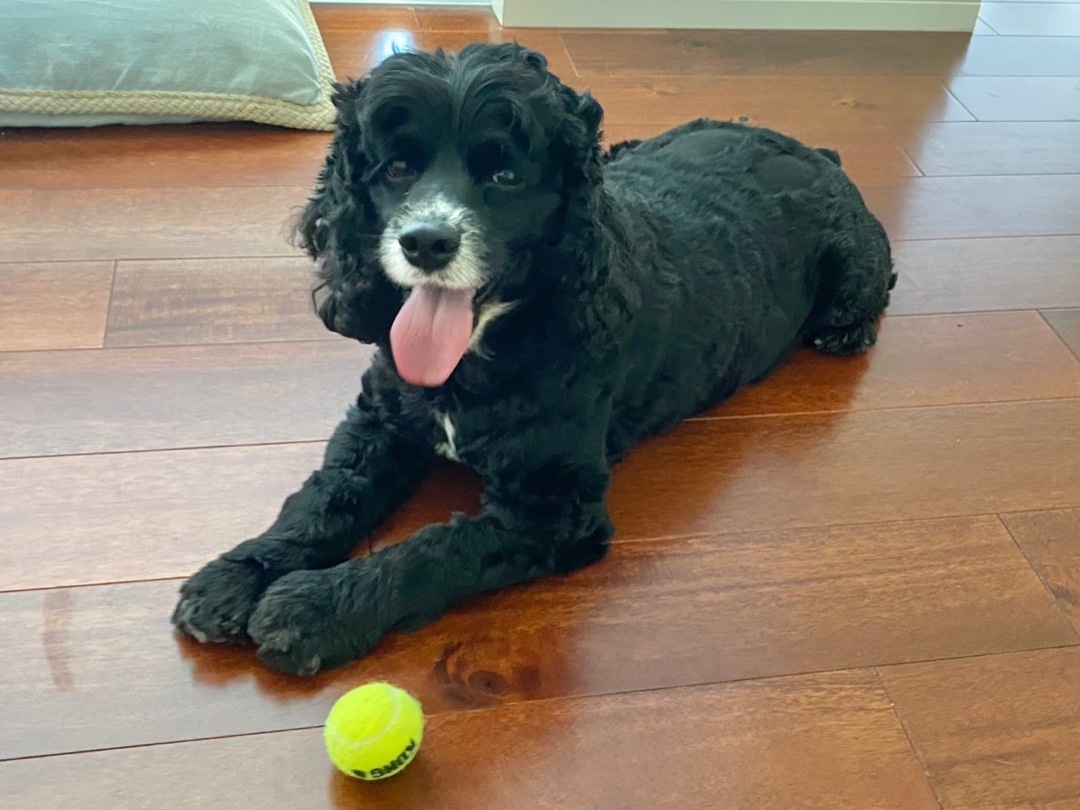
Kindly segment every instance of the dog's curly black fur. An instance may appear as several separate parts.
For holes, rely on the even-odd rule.
[[[800,342],[837,354],[869,348],[894,280],[887,237],[830,150],[813,150],[781,134],[740,124],[698,120],[650,140],[625,142],[604,153],[600,145],[601,107],[591,96],[570,90],[548,71],[543,56],[515,45],[482,44],[451,54],[395,54],[363,80],[337,88],[338,131],[298,228],[303,245],[320,264],[319,313],[329,329],[379,347],[357,402],[330,441],[322,467],[289,499],[271,529],[213,560],[184,585],[173,619],[179,630],[202,641],[254,640],[266,664],[306,675],[366,655],[390,629],[417,627],[472,594],[579,568],[603,557],[614,530],[604,503],[611,465],[641,438],[660,432],[766,375]],[[452,193],[476,217],[483,278],[474,301],[478,326],[491,301],[509,304],[479,330],[476,343],[444,384],[427,387],[406,383],[395,362],[389,332],[409,292],[387,273],[384,235],[388,222],[427,183]],[[351,549],[415,489],[440,451],[474,467],[485,481],[482,513],[427,527],[404,543],[346,563]]]

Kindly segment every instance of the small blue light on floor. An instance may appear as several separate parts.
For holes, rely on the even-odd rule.
[[[390,30],[379,33],[375,50],[379,62],[397,53],[415,50],[415,40],[412,32],[400,30]]]

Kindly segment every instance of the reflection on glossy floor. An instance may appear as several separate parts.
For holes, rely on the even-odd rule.
[[[327,6],[317,11],[338,73],[356,76],[396,44],[431,46],[514,38],[544,51],[565,81],[592,89],[606,107],[609,138],[648,135],[697,115],[744,117],[836,149],[895,239],[901,281],[878,348],[851,361],[802,354],[768,382],[638,450],[617,472],[610,501],[621,541],[606,561],[581,573],[473,601],[416,635],[391,637],[367,661],[303,682],[262,670],[248,650],[208,649],[175,640],[167,622],[179,579],[210,556],[267,525],[281,500],[308,472],[353,390],[367,352],[326,334],[307,311],[308,266],[283,241],[281,223],[306,194],[327,136],[237,125],[0,134],[0,639],[0,808],[566,808],[892,809],[1080,808],[1080,169],[1080,6],[1036,3],[986,3],[978,35],[785,33],[501,31],[486,12]],[[387,678],[418,693],[431,715],[424,751],[409,771],[382,785],[354,784],[330,771],[317,728],[335,696],[371,678]],[[443,468],[373,542],[385,543],[477,500],[472,477]]]

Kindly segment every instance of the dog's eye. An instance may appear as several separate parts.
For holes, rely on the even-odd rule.
[[[491,182],[499,186],[508,188],[518,186],[523,182],[521,177],[516,173],[510,170],[501,170],[491,175]]]
[[[407,180],[415,177],[417,173],[415,169],[406,161],[402,160],[395,160],[388,163],[385,170],[386,176],[392,180]]]

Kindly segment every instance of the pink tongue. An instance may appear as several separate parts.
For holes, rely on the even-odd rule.
[[[391,347],[395,363],[402,378],[414,385],[429,387],[440,386],[449,378],[467,350],[473,329],[472,290],[451,290],[430,286],[419,286],[414,288],[393,323],[390,334]]]

